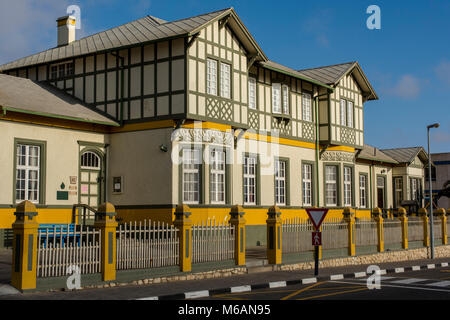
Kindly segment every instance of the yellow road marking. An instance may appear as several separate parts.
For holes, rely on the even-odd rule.
[[[262,294],[273,293],[280,293],[287,292],[291,292],[294,290],[290,289],[292,290],[280,290],[266,291],[254,292],[256,291],[251,292],[233,293],[218,294],[211,297],[222,297],[242,295]]]
[[[301,290],[296,291],[289,295],[285,297],[281,298],[281,300],[286,300],[293,296],[298,295],[298,294],[308,290],[314,287],[323,283],[324,282],[319,282],[317,283],[316,283],[312,285],[305,288],[299,289]]]
[[[330,296],[343,294],[348,293],[361,291],[366,290],[368,290],[368,288],[358,288],[358,289],[342,291],[341,292],[337,292],[326,294],[309,297],[301,298],[296,300],[305,300],[318,298]]]

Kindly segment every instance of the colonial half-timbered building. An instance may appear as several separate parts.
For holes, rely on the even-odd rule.
[[[232,205],[239,204],[245,207],[249,245],[265,242],[266,209],[275,204],[281,207],[284,217],[306,216],[304,208],[314,206],[329,207],[331,216],[341,216],[344,207],[355,207],[357,217],[368,216],[373,208],[394,209],[399,203],[392,183],[398,175],[408,175],[396,167],[403,164],[390,155],[364,143],[364,110],[366,103],[378,97],[357,61],[312,69],[295,70],[269,60],[232,8],[231,8],[176,21],[167,21],[151,16],[75,41],[74,17],[68,16],[58,19],[58,46],[0,66],[0,129],[2,133],[0,159],[2,174],[0,200],[1,215],[0,228],[10,227],[15,205],[21,200],[30,200],[38,205],[41,221],[71,222],[72,204],[84,203],[94,208],[102,201],[113,202],[123,220],[150,219],[170,221],[177,203],[190,204],[195,222],[211,218],[225,220]],[[423,170],[413,174],[423,186]],[[416,165],[423,167],[423,154]]]

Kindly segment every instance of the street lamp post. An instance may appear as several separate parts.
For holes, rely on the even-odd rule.
[[[429,172],[428,177],[429,186],[429,190],[430,212],[430,237],[431,255],[431,259],[434,259],[434,233],[433,226],[434,228],[433,217],[433,211],[432,190],[432,182],[431,171],[432,173],[431,166],[430,144],[430,129],[433,128],[438,128],[440,123],[436,123],[431,125],[427,126],[428,149],[428,168]]]

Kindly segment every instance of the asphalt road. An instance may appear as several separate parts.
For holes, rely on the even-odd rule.
[[[323,281],[308,284],[294,285],[281,288],[274,288],[255,290],[248,292],[217,294],[203,300],[310,300],[417,300],[450,300],[450,268],[445,268],[406,272],[389,275],[381,275],[380,288],[369,289],[367,285],[367,276],[354,279],[346,279]],[[369,282],[374,285],[374,281]]]

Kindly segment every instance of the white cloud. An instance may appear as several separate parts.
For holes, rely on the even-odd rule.
[[[406,99],[413,99],[419,96],[421,89],[421,83],[420,79],[409,74],[401,76],[397,82],[390,88],[386,90],[389,94]]]
[[[0,1],[0,41],[1,45],[0,58],[0,64],[4,63],[56,46],[56,19],[66,14],[66,9],[69,4],[68,0],[16,0],[14,1]]]
[[[303,32],[310,34],[314,37],[316,43],[320,46],[325,47],[329,47],[329,40],[326,34],[329,32],[330,26],[333,22],[333,12],[329,9],[325,9],[321,8],[316,10],[314,14],[310,16],[303,22],[302,27]]]
[[[445,84],[450,85],[450,61],[444,60],[439,65],[435,67],[435,72],[438,78],[444,82]]]

